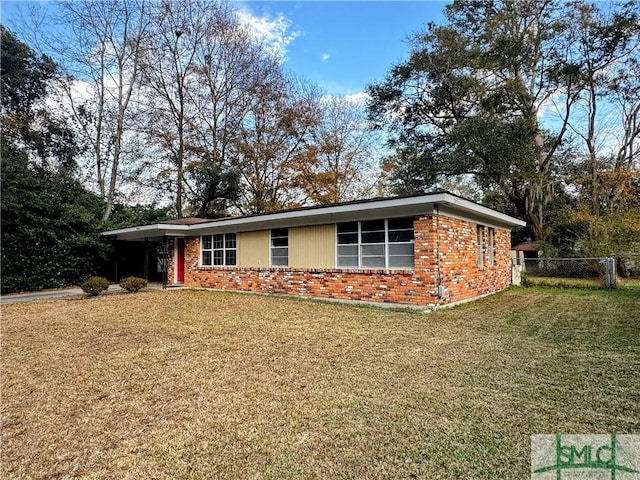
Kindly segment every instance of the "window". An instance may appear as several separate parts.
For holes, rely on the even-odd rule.
[[[337,225],[337,267],[342,268],[375,268],[379,269],[390,268],[414,269],[414,234],[412,218],[397,218],[395,219],[341,223]]]
[[[204,236],[201,237],[201,265],[206,266],[235,266],[237,257],[236,233],[228,233],[226,234],[219,234]]]
[[[489,267],[494,265],[494,241],[495,229],[493,228],[489,228],[488,230],[488,234],[487,257]]]
[[[288,266],[288,228],[283,228],[281,229],[271,229],[271,266],[278,267],[284,267]]]
[[[385,268],[385,220],[376,220],[370,221],[360,222],[360,263],[363,268]]]
[[[338,267],[349,268],[359,268],[359,249],[358,245],[359,241],[359,222],[348,222],[348,223],[337,224],[337,263]]]
[[[477,264],[478,268],[483,268],[483,231],[484,227],[478,224],[477,229]]]

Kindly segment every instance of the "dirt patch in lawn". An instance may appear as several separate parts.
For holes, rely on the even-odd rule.
[[[561,292],[539,289],[508,291],[473,303],[428,314],[399,312],[260,296],[200,291],[153,292],[100,298],[2,306],[2,454],[0,470],[1,478],[197,478],[528,478],[530,435],[538,433],[637,432],[640,426],[640,298],[628,292]]]

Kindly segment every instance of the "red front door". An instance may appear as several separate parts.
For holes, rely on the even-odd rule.
[[[184,239],[178,238],[176,241],[176,283],[184,283]]]

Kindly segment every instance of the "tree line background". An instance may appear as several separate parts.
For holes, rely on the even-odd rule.
[[[75,284],[109,261],[110,248],[97,235],[102,230],[185,216],[212,217],[263,212],[384,195],[407,194],[446,189],[527,220],[528,227],[514,233],[514,242],[529,239],[544,242],[546,251],[566,255],[623,255],[640,251],[640,169],[638,157],[640,126],[640,6],[635,2],[603,4],[559,0],[454,2],[445,8],[445,22],[411,35],[407,60],[391,67],[386,78],[367,88],[367,105],[355,98],[328,96],[318,87],[287,72],[282,52],[243,23],[233,3],[209,0],[86,0],[61,3],[60,18],[42,18],[34,9],[28,34],[20,38],[2,25],[2,292]]]

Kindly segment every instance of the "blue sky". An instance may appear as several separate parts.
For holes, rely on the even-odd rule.
[[[407,58],[409,49],[406,39],[411,34],[423,30],[427,22],[441,22],[445,2],[427,1],[295,1],[288,2],[265,1],[261,2],[245,2],[246,7],[256,16],[274,17],[281,13],[290,23],[290,29],[299,35],[288,45],[286,66],[289,70],[306,78],[326,89],[329,93],[340,95],[354,94],[361,91],[370,83],[381,80],[393,65]]]
[[[335,95],[352,95],[363,91],[369,83],[382,80],[391,67],[408,56],[409,46],[406,40],[408,36],[424,29],[427,22],[441,22],[445,2],[435,1],[245,1],[236,2],[253,16],[288,26],[286,33],[279,30],[278,34],[290,36],[286,46],[286,68],[291,72],[318,85],[329,93]],[[12,28],[12,22],[17,21],[19,8],[25,11],[28,2],[0,0],[2,23]],[[40,5],[53,5],[49,2],[39,0]]]

